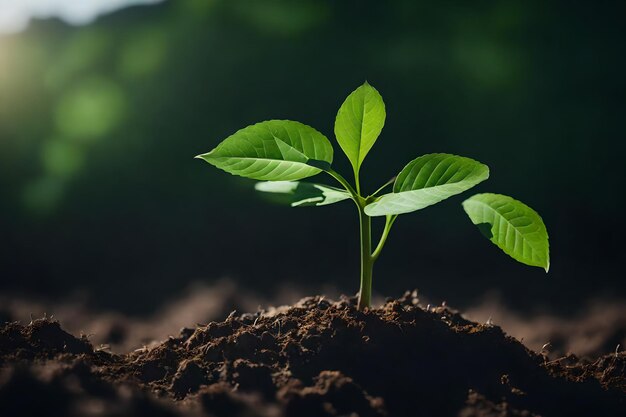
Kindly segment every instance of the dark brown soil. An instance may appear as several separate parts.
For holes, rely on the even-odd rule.
[[[290,307],[242,315],[231,314],[226,320],[183,330],[178,337],[121,356],[93,348],[86,337],[77,338],[63,331],[57,322],[42,318],[24,326],[16,323],[6,324],[0,331],[0,416],[212,416],[219,417],[428,416],[626,416],[626,353],[610,354],[591,362],[571,356],[551,361],[526,349],[521,343],[505,335],[499,327],[470,322],[443,306],[427,311],[418,306],[414,292],[397,299],[391,300],[378,309],[362,312],[356,311],[353,298],[330,302],[321,297],[309,297]]]

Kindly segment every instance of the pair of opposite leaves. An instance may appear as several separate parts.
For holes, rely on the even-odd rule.
[[[229,173],[257,180],[266,180],[255,185],[257,190],[288,195],[293,206],[326,205],[349,199],[351,195],[345,190],[324,185],[296,181],[330,169],[333,159],[333,146],[323,134],[311,127],[298,122],[285,120],[271,120],[249,126],[228,137],[211,151],[198,157]],[[489,177],[489,167],[472,159],[455,155],[438,153],[420,156],[404,167],[395,180],[392,192],[379,197],[365,207],[365,213],[370,216],[394,216],[422,209],[472,188]],[[547,231],[541,217],[532,209],[519,201],[501,194],[484,193],[472,196],[462,203],[465,212],[484,235],[511,257],[525,264],[549,269],[549,248]],[[376,141],[383,128],[386,116],[385,106],[382,98],[376,89],[366,83],[349,95],[341,106],[336,117],[334,132],[340,146],[349,159],[357,177],[364,159]]]

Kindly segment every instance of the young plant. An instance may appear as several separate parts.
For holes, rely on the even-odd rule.
[[[347,97],[337,113],[334,130],[337,141],[352,165],[354,177],[353,184],[332,168],[333,148],[330,142],[322,133],[302,123],[286,120],[273,120],[261,122],[242,129],[227,138],[211,151],[197,157],[231,174],[264,181],[256,184],[256,190],[284,195],[295,206],[322,206],[350,199],[354,202],[358,211],[360,230],[361,270],[358,309],[369,308],[371,300],[373,265],[380,255],[393,225],[399,215],[423,209],[472,188],[489,177],[489,167],[468,157],[439,153],[423,155],[409,162],[396,177],[369,195],[362,192],[360,181],[360,170],[365,158],[381,133],[386,117],[385,105],[379,92],[366,82]],[[471,220],[486,237],[515,260],[528,265],[549,269],[549,248],[547,231],[541,217],[532,209],[519,201],[501,194],[484,193],[472,196],[461,204]],[[342,188],[298,181],[322,172],[329,174]],[[372,217],[385,217],[385,224],[377,245],[372,247]],[[388,186],[393,184],[392,192],[378,195]]]

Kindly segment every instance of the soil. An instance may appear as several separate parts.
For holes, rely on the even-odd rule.
[[[572,355],[555,360],[531,351],[496,326],[471,322],[447,307],[421,308],[415,292],[407,292],[402,298],[389,300],[381,307],[363,312],[355,310],[355,299],[345,297],[334,303],[321,297],[308,297],[291,306],[239,315],[233,313],[224,320],[183,329],[178,336],[124,355],[93,347],[86,336],[76,337],[64,331],[59,323],[43,317],[28,324],[8,323],[0,329],[0,416],[206,416],[221,417],[428,416],[493,417],[520,416],[626,416],[626,353],[617,351],[594,360],[578,358]]]

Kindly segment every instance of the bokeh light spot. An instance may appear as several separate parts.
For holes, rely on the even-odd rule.
[[[119,68],[121,74],[130,77],[136,77],[148,75],[156,70],[161,66],[165,59],[167,46],[165,37],[162,33],[155,30],[151,30],[135,35],[123,48],[120,55]]]
[[[53,139],[45,144],[42,150],[42,161],[45,171],[53,176],[68,177],[74,174],[83,167],[84,157],[82,152],[75,143],[65,142],[57,139]]]
[[[64,191],[64,181],[58,178],[46,176],[35,180],[27,184],[22,191],[22,202],[26,210],[35,214],[44,215],[53,211],[57,208],[62,199]]]
[[[82,71],[87,70],[99,61],[111,45],[112,41],[110,35],[96,28],[89,28],[81,32],[79,36],[72,37],[62,49],[60,53],[51,66],[47,70],[45,74],[45,82],[47,87],[53,90],[63,88],[73,80]]]
[[[111,132],[120,122],[125,114],[126,106],[126,97],[121,88],[113,82],[103,78],[91,78],[77,85],[61,98],[55,113],[57,127],[62,135],[74,140],[87,141],[97,139]]]
[[[177,6],[181,7],[182,11],[186,13],[188,18],[200,17],[208,15],[214,8],[218,2],[217,0],[188,0],[184,2],[178,2]]]
[[[256,26],[260,30],[270,33],[286,36],[296,35],[307,32],[320,24],[329,18],[330,12],[328,6],[321,2],[295,2],[280,0],[274,0],[262,3],[255,0],[242,0],[232,4],[233,10],[243,19]]]

